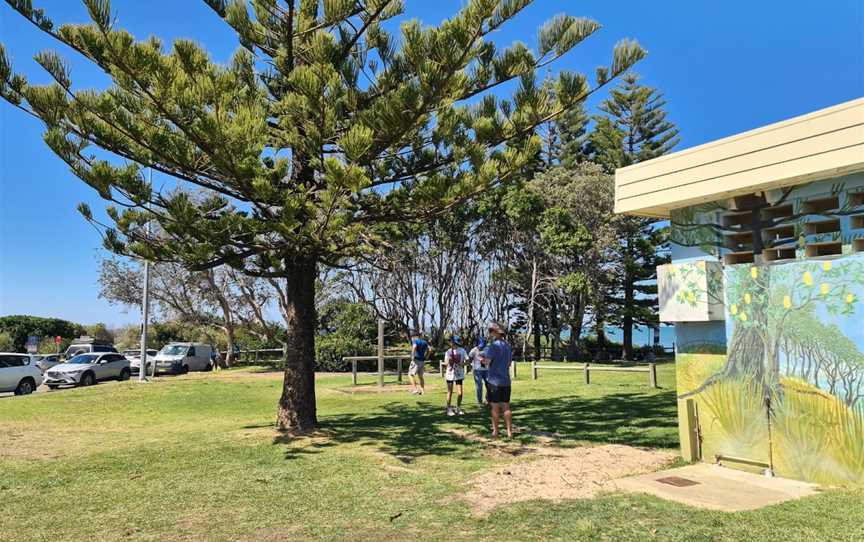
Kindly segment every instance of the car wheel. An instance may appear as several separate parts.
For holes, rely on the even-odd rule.
[[[126,369],[124,368],[121,372],[118,379],[121,381],[124,381],[129,380],[131,373],[130,369]]]
[[[90,386],[95,383],[95,379],[93,374],[88,372],[83,375],[82,376],[79,382],[79,386]]]
[[[35,382],[30,378],[25,378],[20,382],[15,390],[14,395],[28,395],[32,393],[35,389]]]
[[[188,374],[189,370],[189,366],[184,364],[181,369],[180,374]]]
[[[209,372],[213,370],[213,365],[212,363],[208,363],[204,370],[205,372]]]

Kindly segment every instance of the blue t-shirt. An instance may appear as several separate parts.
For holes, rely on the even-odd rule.
[[[490,368],[487,376],[487,382],[492,385],[497,386],[511,386],[511,381],[509,373],[509,369],[512,359],[512,348],[505,340],[494,340],[488,345],[484,351],[484,357],[492,360],[488,367]]]
[[[414,359],[420,361],[425,360],[429,345],[424,339],[418,338],[412,341],[412,344],[416,346],[414,353]]]

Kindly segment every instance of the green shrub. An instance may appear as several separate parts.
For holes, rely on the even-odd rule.
[[[0,351],[5,352],[14,352],[15,350],[14,341],[12,335],[9,333],[4,331],[0,331]]]
[[[349,371],[352,364],[341,361],[344,356],[366,356],[374,354],[375,348],[369,343],[358,338],[346,337],[339,334],[320,335],[316,341],[316,371]]]
[[[0,331],[8,334],[12,340],[12,347],[8,351],[24,352],[25,344],[29,336],[35,336],[40,338],[60,336],[65,339],[73,339],[85,333],[85,328],[79,324],[59,319],[22,315],[12,315],[0,317]]]

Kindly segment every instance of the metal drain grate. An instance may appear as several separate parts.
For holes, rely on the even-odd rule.
[[[687,487],[697,485],[700,483],[698,482],[680,477],[675,476],[666,477],[657,479],[655,480],[659,482],[677,487]]]

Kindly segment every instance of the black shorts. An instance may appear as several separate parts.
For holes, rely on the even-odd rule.
[[[446,381],[448,385],[448,386],[452,384],[461,385],[463,384],[463,379],[458,379],[460,380],[448,380]]]
[[[511,398],[511,386],[497,386],[487,383],[487,401],[490,403],[509,403]]]

